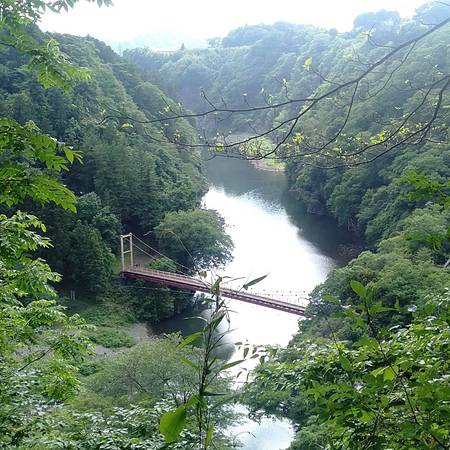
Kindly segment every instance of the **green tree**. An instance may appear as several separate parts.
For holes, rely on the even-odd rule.
[[[231,259],[232,242],[224,229],[224,220],[213,210],[194,210],[167,213],[163,220],[155,229],[155,234],[161,251],[174,260],[193,271],[197,271],[219,266],[224,264]]]
[[[64,400],[74,394],[79,384],[76,375],[77,366],[88,353],[88,342],[85,323],[77,316],[68,317],[55,301],[56,294],[51,284],[61,279],[42,259],[34,257],[32,252],[50,245],[49,240],[38,234],[46,230],[39,218],[16,209],[27,199],[43,205],[51,202],[68,210],[75,211],[75,195],[59,182],[58,178],[79,155],[70,148],[42,133],[34,123],[21,124],[4,117],[0,121],[0,204],[17,210],[12,216],[0,215],[0,368],[2,381],[0,388],[0,444],[6,448],[20,448],[26,439],[41,426],[40,413],[44,412],[56,401]],[[20,52],[30,57],[29,67],[37,72],[39,81],[45,86],[66,86],[69,80],[85,78],[87,72],[78,69],[65,59],[52,41],[42,46],[25,33],[25,26],[37,20],[45,7],[67,7],[75,2],[48,2],[36,1],[16,2],[8,1],[1,4],[0,31],[3,45],[14,47]]]
[[[121,227],[119,220],[112,212],[109,206],[103,206],[101,199],[96,193],[92,192],[79,197],[77,198],[77,219],[97,229],[101,235],[103,241],[109,246],[111,250],[115,250],[118,244]]]
[[[109,398],[113,404],[124,406],[144,400],[153,402],[158,401],[162,398],[169,399],[177,406],[186,401],[193,394],[197,377],[196,371],[182,362],[181,358],[191,357],[196,351],[195,349],[182,349],[177,346],[181,341],[180,336],[173,335],[160,339],[156,339],[138,344],[131,349],[105,361],[100,371],[89,377],[85,384],[88,390],[104,399]]]
[[[56,408],[53,414],[46,417],[42,423],[41,429],[37,431],[25,441],[26,448],[30,450],[52,450],[62,445],[84,450],[89,450],[95,448],[113,448],[117,449],[138,448],[144,450],[153,450],[164,446],[164,441],[158,432],[159,416],[166,406],[163,402],[150,408],[135,405],[125,408],[116,407],[110,414],[94,411],[85,412],[72,409]],[[196,450],[191,444],[192,440],[187,432],[179,445],[172,447],[176,450]],[[98,408],[99,403],[98,399],[94,407]]]
[[[162,256],[155,259],[149,264],[149,268],[157,270],[175,273],[177,272],[177,267],[176,263],[172,260],[166,257]]]
[[[76,288],[86,294],[95,296],[107,292],[111,284],[112,270],[114,259],[113,255],[102,239],[100,232],[95,228],[86,225],[81,222],[77,222],[67,239],[70,252],[67,257],[66,281]]]
[[[76,374],[77,366],[88,353],[88,342],[85,323],[77,316],[68,317],[55,301],[56,294],[51,284],[61,279],[42,259],[33,257],[35,250],[51,245],[49,241],[38,233],[45,231],[45,227],[37,217],[17,210],[12,216],[0,215],[0,354],[2,383],[0,389],[0,443],[8,448],[19,446],[35,426],[39,427],[37,411],[46,409],[54,400],[63,400],[74,394],[78,385]],[[4,187],[0,201],[4,205],[15,207],[27,198],[44,204],[51,202],[71,210],[75,209],[75,196],[46,171],[57,173],[67,168],[74,156],[71,150],[60,146],[48,136],[41,134],[35,126],[30,124],[23,127],[11,120],[2,119],[2,128],[0,152],[0,185]]]

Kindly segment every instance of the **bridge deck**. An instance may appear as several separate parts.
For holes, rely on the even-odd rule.
[[[122,272],[122,276],[129,279],[136,279],[177,288],[206,293],[211,293],[211,285],[203,280],[183,275],[138,267],[126,266]],[[303,316],[305,312],[305,306],[298,304],[274,299],[256,294],[246,291],[236,290],[225,287],[221,287],[220,292],[223,297],[234,299],[298,315]]]

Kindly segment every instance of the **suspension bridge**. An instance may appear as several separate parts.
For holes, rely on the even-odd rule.
[[[136,256],[135,248],[152,259],[155,253],[160,256],[165,256],[131,233],[121,236],[121,276],[126,279],[139,280],[150,283],[182,289],[194,292],[199,292],[211,294],[212,290],[212,284],[201,278],[194,277],[184,273],[183,274],[163,271],[148,268],[139,262]],[[280,291],[275,291],[275,295],[270,295],[266,293],[257,293],[252,291],[240,289],[235,289],[220,285],[219,290],[222,297],[241,301],[301,316],[305,316],[306,298],[305,293],[293,295],[289,300],[279,299],[286,294]],[[176,263],[180,268],[188,269],[177,263]],[[292,290],[287,292],[292,294]]]

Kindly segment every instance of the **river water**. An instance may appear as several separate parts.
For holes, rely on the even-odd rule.
[[[226,220],[227,230],[234,242],[233,260],[218,274],[244,278],[237,282],[241,285],[247,280],[268,274],[262,282],[253,287],[254,291],[280,299],[304,301],[308,292],[324,280],[332,269],[344,262],[339,256],[338,247],[350,239],[330,220],[306,214],[301,208],[286,192],[286,179],[282,173],[261,170],[242,160],[222,158],[216,158],[206,163],[207,174],[210,188],[203,198],[204,207],[217,210]],[[235,358],[233,342],[247,342],[253,345],[286,345],[298,328],[298,317],[287,313],[231,300],[228,305],[232,311],[229,358]],[[266,418],[259,423],[249,420],[233,428],[230,433],[238,435],[244,450],[280,450],[288,447],[295,433],[288,421]],[[195,331],[199,326],[199,322],[179,317],[161,323],[156,329],[158,333],[180,331],[186,334]]]

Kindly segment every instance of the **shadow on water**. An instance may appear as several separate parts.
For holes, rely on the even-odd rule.
[[[349,245],[358,244],[354,236],[348,231],[339,227],[336,221],[332,217],[315,215],[307,213],[305,206],[298,201],[286,190],[280,200],[291,221],[298,229],[299,236],[313,244],[325,254],[329,256],[335,260],[339,266],[343,265],[348,262],[349,258],[341,252],[342,247]]]
[[[277,203],[280,198],[287,188],[287,182],[283,172],[260,170],[256,169],[250,162],[236,158],[216,157],[216,158],[206,161],[205,165],[207,177],[210,183],[216,187],[224,189],[227,194],[237,196],[253,191],[257,191],[266,201],[272,201]]]

